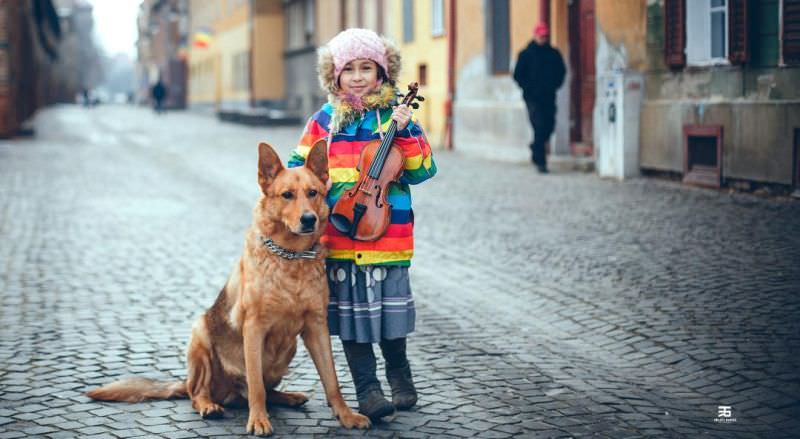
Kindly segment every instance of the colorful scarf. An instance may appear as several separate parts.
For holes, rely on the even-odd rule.
[[[396,104],[397,91],[390,83],[384,83],[379,89],[365,95],[360,98],[354,95],[347,93],[341,93],[337,95],[330,94],[328,100],[333,108],[333,117],[331,118],[329,127],[331,134],[335,134],[345,127],[363,117],[365,111],[372,111],[376,109],[386,108]]]

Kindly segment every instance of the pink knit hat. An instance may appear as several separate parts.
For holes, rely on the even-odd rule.
[[[333,58],[336,81],[347,63],[357,59],[368,59],[374,61],[383,68],[383,71],[388,73],[388,63],[386,53],[386,48],[381,38],[374,32],[368,29],[352,28],[341,32],[332,39],[327,45]]]

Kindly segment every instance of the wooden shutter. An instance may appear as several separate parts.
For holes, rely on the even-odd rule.
[[[782,35],[783,61],[786,64],[800,64],[800,0],[783,0]]]
[[[664,48],[665,62],[670,68],[677,69],[684,67],[686,63],[685,47],[686,43],[685,21],[686,13],[685,0],[664,0]]]
[[[748,0],[728,0],[729,48],[729,59],[732,64],[745,64],[749,59],[748,34],[748,16],[747,9]]]

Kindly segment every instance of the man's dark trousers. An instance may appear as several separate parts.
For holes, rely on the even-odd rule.
[[[546,167],[547,164],[545,147],[555,127],[555,117],[556,109],[555,102],[542,102],[526,101],[526,105],[528,110],[529,119],[534,131],[534,139],[530,146],[532,153],[532,160],[537,166]]]

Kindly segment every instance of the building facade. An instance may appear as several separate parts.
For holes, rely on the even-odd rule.
[[[215,112],[224,118],[238,119],[253,117],[279,119],[285,116],[287,105],[284,53],[285,27],[282,0],[223,0],[211,1],[191,0],[189,4],[190,29],[189,68],[189,104],[191,108]]]
[[[604,29],[612,29],[618,24],[630,27],[633,21],[645,28],[646,38],[627,39],[612,32],[607,32],[609,44],[622,50],[629,47],[645,55],[641,61],[626,67],[641,70],[645,76],[646,92],[642,109],[641,140],[641,168],[680,174],[687,181],[714,186],[729,184],[770,183],[798,187],[800,115],[800,1],[790,0],[743,1],[739,0],[651,1],[631,2],[636,12],[623,21],[609,13],[601,22]]]
[[[143,0],[141,5],[137,22],[139,33],[137,45],[138,64],[137,68],[138,98],[139,102],[150,102],[150,89],[160,78],[168,89],[164,107],[174,109],[182,109],[187,107],[187,93],[188,77],[186,55],[188,44],[188,0]]]
[[[551,159],[587,156],[596,160],[608,154],[605,140],[622,131],[640,172],[673,174],[690,183],[714,186],[765,183],[797,187],[799,174],[800,84],[800,0],[619,0],[612,2],[589,0],[543,0],[535,2],[508,0],[463,0],[456,6],[456,79],[454,136],[456,148],[498,158],[526,161],[531,134],[520,93],[510,77],[518,51],[526,44],[533,26],[541,20],[550,23],[552,45],[560,50],[568,67],[567,81],[558,94],[557,126],[549,147]],[[637,96],[620,122],[613,96]],[[621,89],[614,77],[637,78]],[[620,123],[636,126],[631,129],[616,131]]]
[[[80,91],[93,87],[98,84],[102,76],[99,51],[91,37],[93,24],[91,5],[73,0],[34,0],[28,1],[0,0],[0,137],[16,136],[24,122],[40,108],[56,103],[73,102]]]

